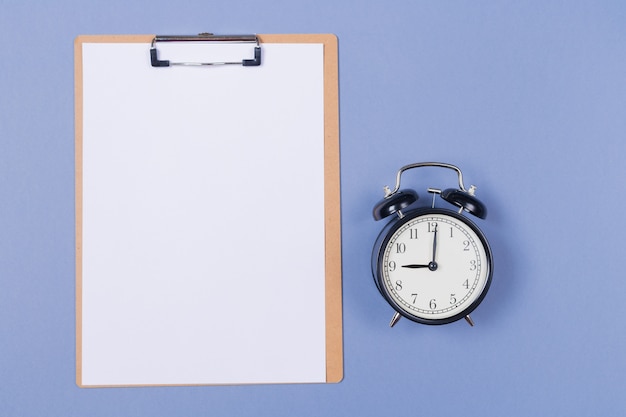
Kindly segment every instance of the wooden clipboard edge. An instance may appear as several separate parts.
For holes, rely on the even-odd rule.
[[[269,34],[259,36],[260,43],[320,43],[324,45],[324,129],[325,141],[324,145],[325,165],[324,169],[325,181],[325,246],[326,262],[325,266],[326,320],[326,383],[340,383],[343,378],[343,328],[342,303],[341,209],[340,176],[338,53],[338,38],[332,34]],[[74,41],[75,55],[75,194],[76,242],[76,382],[79,387],[95,387],[82,385],[82,214],[83,96],[82,43],[150,43],[155,35],[80,35]]]
[[[82,255],[83,195],[82,193],[83,187],[83,94],[82,85],[83,87],[82,45],[85,40],[83,37],[76,37],[74,44],[74,63],[75,123],[75,236],[76,254],[75,253],[76,304],[76,383],[79,387],[83,387],[82,380],[82,269]]]

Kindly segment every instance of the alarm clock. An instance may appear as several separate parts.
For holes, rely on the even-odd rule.
[[[483,232],[466,214],[485,219],[487,212],[486,207],[475,195],[476,187],[464,188],[462,171],[455,165],[437,162],[422,162],[404,166],[397,172],[395,189],[384,187],[386,196],[373,207],[373,217],[377,220],[391,217],[377,238],[372,255],[372,273],[379,292],[395,311],[390,324],[392,328],[402,316],[418,323],[433,325],[447,324],[464,318],[471,326],[475,325],[469,314],[482,302],[491,284],[493,271],[493,260],[490,246]],[[400,189],[401,176],[408,169],[431,167],[448,169],[456,172],[458,179],[458,188],[439,189],[427,188],[432,197],[431,205],[423,207],[417,206],[418,194],[412,189]],[[444,207],[435,207],[439,199],[444,200]]]

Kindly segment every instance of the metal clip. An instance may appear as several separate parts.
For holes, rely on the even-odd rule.
[[[151,66],[156,67],[183,66],[206,66],[229,65],[256,66],[261,66],[261,49],[259,43],[258,35],[216,35],[209,33],[202,33],[198,35],[163,35],[155,36],[152,41],[150,50],[151,60]],[[157,42],[199,42],[240,43],[255,43],[254,52],[254,58],[250,59],[244,59],[240,61],[212,62],[172,62],[168,60],[159,60],[156,45]]]

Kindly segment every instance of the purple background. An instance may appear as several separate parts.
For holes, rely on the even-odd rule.
[[[0,0],[0,416],[297,416],[614,415],[625,409],[626,359],[626,278],[624,271],[626,179],[626,4],[619,1],[387,1],[340,2],[335,0],[254,2],[249,0],[213,1],[22,1]],[[104,389],[78,389],[75,383],[74,169],[73,39],[80,34],[191,34],[204,31],[219,33],[335,33],[339,40],[343,255],[344,379],[340,384]],[[430,159],[458,164],[490,212],[486,220],[477,221],[490,240],[495,260],[494,284],[482,305],[473,313],[474,329],[462,321],[446,326],[422,326],[403,320],[391,330],[387,324],[393,312],[376,291],[370,272],[370,250],[383,224],[372,219],[371,210],[386,184],[393,186],[397,169],[406,164]],[[403,176],[403,186],[414,187],[425,197],[425,187],[454,187],[455,177],[427,171]],[[297,210],[297,191],[285,196],[285,203]]]

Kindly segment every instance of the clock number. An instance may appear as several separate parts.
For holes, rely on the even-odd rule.
[[[437,230],[437,226],[438,226],[437,222],[429,222],[428,225],[428,232],[435,232]]]
[[[470,242],[468,240],[464,240],[466,241],[463,241],[464,248],[463,251],[469,251]]]
[[[403,243],[396,243],[396,253],[405,253],[406,249],[406,245]]]
[[[410,228],[410,239],[418,239],[418,230],[416,228],[412,228],[411,230]]]
[[[436,309],[437,305],[436,303],[436,299],[431,299],[429,303],[429,307],[433,310]]]
[[[401,291],[403,289],[402,282],[401,280],[397,280],[395,284],[395,288],[397,291]]]
[[[416,303],[418,294],[416,293],[412,293],[411,295],[412,299],[412,303],[414,304]]]
[[[455,237],[453,235],[453,231],[454,229],[451,225],[450,230],[450,238],[451,238]]]
[[[464,288],[469,289],[469,281],[468,279],[464,281],[463,286]]]
[[[389,271],[391,272],[395,271],[396,267],[396,262],[394,261],[390,261],[388,264]]]
[[[477,269],[477,265],[476,260],[471,260],[470,262],[470,266],[469,270],[471,271],[475,271]]]
[[[450,294],[450,303],[451,305],[456,303],[457,301],[456,296],[455,298],[455,294]]]

